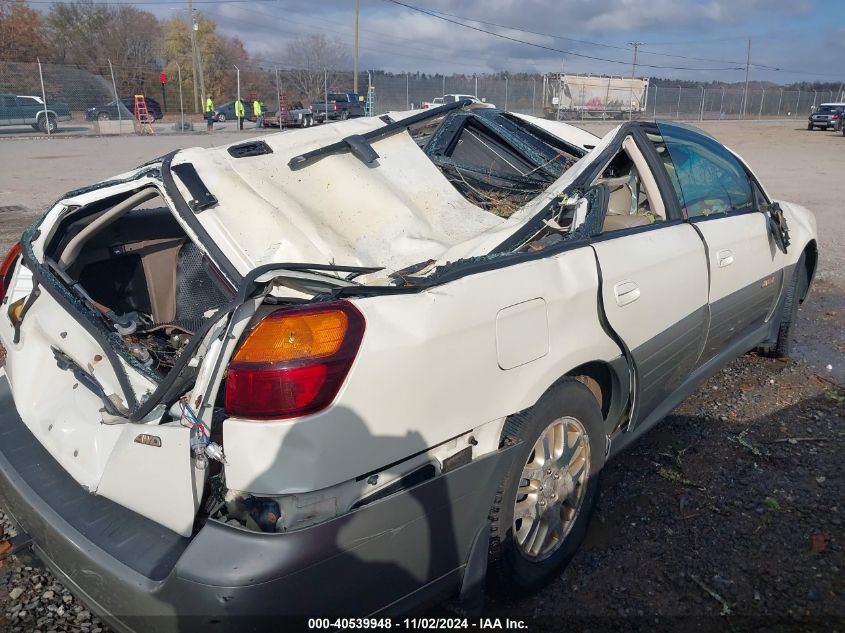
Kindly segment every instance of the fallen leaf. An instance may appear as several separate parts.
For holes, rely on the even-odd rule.
[[[825,534],[815,534],[811,536],[811,542],[812,550],[820,552],[827,550],[828,540],[828,536]]]

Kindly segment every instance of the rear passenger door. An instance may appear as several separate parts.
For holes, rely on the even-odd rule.
[[[726,347],[763,326],[774,308],[782,283],[782,271],[775,261],[777,248],[770,235],[767,218],[758,208],[762,193],[736,157],[716,140],[696,130],[677,124],[657,123],[661,138],[655,145],[672,180],[682,208],[689,221],[700,233],[706,244],[710,279],[709,288],[710,324],[701,362],[710,360]]]

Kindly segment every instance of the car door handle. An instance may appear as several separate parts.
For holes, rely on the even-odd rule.
[[[731,265],[734,261],[733,253],[729,250],[723,250],[716,253],[716,254],[719,267],[725,267]]]
[[[639,286],[635,282],[629,281],[624,281],[615,284],[614,291],[616,302],[618,306],[623,306],[631,303],[639,298],[641,293]]]

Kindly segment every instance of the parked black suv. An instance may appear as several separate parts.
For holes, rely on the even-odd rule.
[[[86,120],[116,120],[120,118],[127,118],[127,112],[129,117],[134,116],[134,97],[121,97],[120,102],[123,107],[119,117],[117,101],[113,100],[106,104],[92,107],[86,110]],[[161,108],[157,101],[149,97],[145,97],[145,101],[149,112],[155,120],[161,119],[163,115]]]
[[[808,124],[807,129],[812,130],[816,128],[825,129],[839,129],[845,108],[845,104],[833,103],[831,104],[821,104],[808,118]]]

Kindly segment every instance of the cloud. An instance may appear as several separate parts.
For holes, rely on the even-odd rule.
[[[644,41],[639,71],[653,76],[737,80],[737,71],[700,71],[666,68],[645,68],[645,64],[691,68],[721,68],[744,63],[746,37],[753,37],[754,60],[774,66],[813,69],[814,60],[828,48],[837,51],[837,60],[845,47],[843,29],[818,19],[819,15],[842,12],[837,0],[462,0],[407,0],[408,4],[496,24],[516,26],[524,31],[503,29],[475,22],[478,27],[567,53],[530,46],[478,32],[381,0],[361,0],[361,67],[403,71],[483,73],[502,70],[540,72],[564,69],[568,71],[623,74],[630,72],[631,53],[625,42]],[[349,48],[351,66],[354,8],[353,0],[323,0],[317,3],[278,2],[202,5],[201,9],[217,21],[223,34],[240,36],[249,51],[279,62],[287,43],[305,34],[318,32],[341,39]],[[800,77],[765,73],[758,69],[752,75],[789,82]],[[713,62],[648,55],[647,50],[718,61]],[[578,54],[609,59],[620,63],[586,59]],[[555,35],[559,38],[534,34],[525,31]]]

